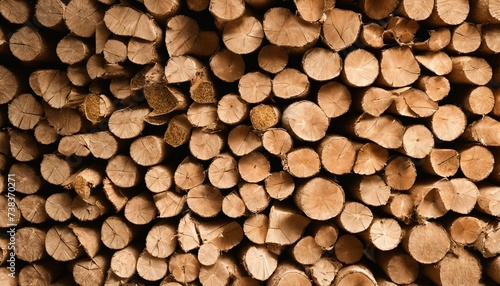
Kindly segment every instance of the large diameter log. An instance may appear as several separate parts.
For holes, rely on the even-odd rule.
[[[435,263],[443,259],[448,252],[451,246],[451,243],[448,234],[442,226],[434,222],[427,222],[422,225],[416,225],[410,228],[405,234],[403,241],[403,248],[418,262],[424,264],[430,264]]]
[[[481,43],[481,33],[478,27],[472,23],[464,22],[458,26],[453,29],[450,43],[447,48],[447,49],[456,53],[463,54],[470,53],[476,51],[480,47]]]
[[[440,261],[434,265],[423,265],[423,273],[433,281],[439,285],[455,285],[458,283],[462,285],[478,285],[482,275],[482,268],[479,259],[474,255],[468,251],[462,248],[457,248],[453,250],[453,252],[448,254]]]
[[[356,265],[351,265],[340,269],[336,276],[334,281],[334,285],[351,285],[355,283],[358,285],[369,286],[373,286],[378,285],[372,272],[366,267],[360,264],[354,264]]]
[[[45,249],[45,244],[46,232],[40,228],[32,227],[25,227],[18,229],[15,235],[15,240],[17,244],[16,250],[16,254],[17,258],[30,263],[40,260],[48,255]]]
[[[499,9],[500,5],[497,1],[491,0],[475,0],[470,3],[471,7],[470,8],[470,12],[467,18],[476,23],[500,23],[500,16]]]
[[[279,7],[268,10],[264,16],[263,25],[263,29],[267,39],[273,44],[291,49],[293,51],[300,51],[306,49],[314,44],[318,40],[320,32],[320,27],[319,23],[309,23],[294,15],[288,9]],[[300,34],[295,34],[295,31],[300,31]],[[291,39],[289,35],[295,35]]]
[[[445,141],[452,141],[458,138],[464,131],[466,127],[467,123],[466,117],[463,111],[458,107],[454,105],[448,104],[439,106],[438,110],[433,114],[430,120],[430,126],[435,136],[439,139]]]
[[[399,4],[396,10],[397,12],[410,19],[417,21],[421,21],[427,19],[431,14],[434,7],[434,1],[432,0],[418,1],[420,0],[403,0],[398,2]]]
[[[428,23],[435,26],[458,25],[465,21],[468,15],[470,10],[469,1],[465,0],[455,1],[457,2],[451,2],[443,0],[437,0],[434,5],[434,8],[430,16],[426,21]]]
[[[85,253],[77,238],[70,228],[62,225],[52,227],[48,230],[45,239],[45,248],[48,254],[53,258],[58,261],[64,261],[64,262],[73,260],[79,257]]]
[[[64,24],[63,13],[64,13],[65,5],[62,1],[58,0],[44,0],[38,1],[35,7],[35,13],[34,15],[40,24],[47,28],[59,31],[64,31],[66,28]]]
[[[226,47],[233,52],[239,54],[248,54],[253,52],[259,48],[264,37],[264,34],[261,22],[257,18],[250,16],[244,16],[242,17],[228,22],[224,27],[222,38]]]
[[[311,286],[312,284],[307,275],[301,270],[296,266],[288,262],[285,262],[278,265],[278,266],[272,275],[267,282],[267,286],[278,286],[293,285],[296,283],[298,284],[296,285]]]

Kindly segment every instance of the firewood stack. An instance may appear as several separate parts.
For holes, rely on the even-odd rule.
[[[500,283],[500,17],[500,1],[490,0],[122,0],[39,0],[35,1],[1,0],[0,5],[0,145],[1,194],[0,285],[204,285],[208,286],[295,285],[492,285]],[[5,233],[15,223],[16,276],[8,277],[9,239]],[[10,207],[7,188],[9,178],[15,178],[15,212]]]

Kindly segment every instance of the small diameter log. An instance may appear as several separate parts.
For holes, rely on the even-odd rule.
[[[283,200],[291,195],[295,189],[295,185],[293,179],[291,175],[284,171],[275,172],[270,174],[265,180],[265,188],[267,192],[271,198],[279,200]]]
[[[256,18],[252,16],[244,16],[227,23],[224,27],[222,35],[222,39],[226,47],[233,52],[239,54],[248,54],[254,52],[259,48],[264,37],[264,34],[261,22]]]
[[[130,36],[149,41],[155,41],[161,37],[160,29],[154,20],[143,13],[130,6],[120,5],[115,5],[105,12],[104,21],[108,29],[114,34],[122,36]],[[125,23],[132,23],[128,25]]]
[[[234,125],[239,124],[248,117],[249,111],[248,105],[244,99],[236,94],[227,94],[220,99],[217,104],[217,115],[219,120],[224,123],[230,125]]]
[[[394,283],[403,284],[409,284],[414,282],[417,278],[419,274],[419,264],[409,255],[403,252],[396,250],[391,251],[380,251],[376,252],[376,258],[377,262],[380,266],[384,272]]]
[[[498,196],[500,193],[500,187],[486,183],[481,183],[479,186],[479,195],[477,201],[476,209],[484,213],[497,217],[500,215],[500,200]]]
[[[146,99],[149,106],[153,109],[156,114],[161,115],[167,114],[174,111],[179,110],[185,110],[188,106],[187,100],[185,95],[181,91],[162,82],[163,83],[149,83],[144,86],[144,95]]]
[[[474,145],[465,147],[459,150],[460,160],[460,168],[463,173],[466,177],[472,181],[476,182],[484,180],[493,170],[495,162],[493,155],[490,150],[485,147],[478,145]]]
[[[302,147],[293,150],[286,154],[286,158],[282,159],[283,170],[287,171],[291,175],[298,178],[308,178],[313,176],[319,173],[321,168],[321,163],[319,155],[312,149],[306,147]]]
[[[97,193],[92,195],[87,199],[83,199],[79,196],[76,196],[73,200],[71,206],[72,213],[78,220],[83,221],[93,221],[97,219],[107,213],[110,209],[110,206],[103,193]]]
[[[377,117],[381,115],[393,104],[395,97],[395,93],[389,91],[381,88],[372,86],[365,89],[360,90],[353,98],[353,107],[358,110],[369,114]]]
[[[474,183],[469,180],[465,178],[454,178],[450,180],[450,181],[453,186],[455,191],[455,195],[450,209],[455,212],[462,214],[466,214],[470,213],[476,204],[479,195],[479,191],[477,187]]]
[[[147,192],[144,192],[136,196],[135,196],[128,201],[125,206],[124,213],[125,218],[130,222],[136,225],[144,225],[149,223],[154,220],[157,216],[157,212],[151,193]]]
[[[77,0],[71,0],[67,5],[64,11],[63,16],[66,25],[69,30],[77,36],[89,38],[95,34],[97,24],[103,20],[104,15],[103,11],[96,1],[90,0],[79,1]]]
[[[220,255],[220,251],[215,244],[211,243],[205,243],[207,244],[202,244],[198,250],[197,259],[201,265],[208,266],[214,265],[217,261]]]
[[[261,48],[258,54],[258,64],[260,68],[267,72],[275,74],[283,70],[286,66],[288,62],[288,51],[284,48],[280,46],[272,45],[266,45]]]
[[[29,195],[21,199],[18,205],[18,207],[24,219],[28,222],[35,224],[46,222],[49,218],[45,210],[45,205],[46,201],[44,197],[37,195]]]
[[[404,132],[404,128],[398,119],[388,115],[383,115],[379,117],[374,117],[367,114],[364,114],[356,118],[351,128],[354,127],[353,133],[357,136],[361,138],[370,140],[387,149],[396,149],[402,146],[402,140]]]
[[[292,247],[291,252],[292,256],[296,261],[302,265],[311,265],[315,263],[320,259],[323,252],[323,249],[316,243],[315,239],[311,236],[306,236],[302,238]]]
[[[168,166],[162,165],[157,165],[149,168],[145,175],[145,182],[146,186],[151,192],[155,193],[159,193],[164,192],[168,190],[172,187],[173,183],[173,171]]]
[[[266,75],[259,72],[252,72],[244,75],[240,78],[238,86],[238,90],[240,94],[242,99],[248,103],[253,104],[262,102],[270,96],[271,92],[271,79]]]
[[[200,263],[193,254],[189,253],[184,254],[180,253],[171,257],[169,267],[169,271],[172,275],[175,280],[181,283],[188,283],[192,282],[197,279],[200,272]]]
[[[167,260],[162,258],[158,258],[153,256],[146,251],[143,251],[140,255],[137,261],[136,267],[138,275],[147,281],[156,281],[162,279],[167,274],[168,268]]]
[[[339,76],[342,69],[342,60],[339,54],[330,50],[325,49],[316,47],[309,50],[304,53],[302,60],[302,67],[304,71],[308,76],[310,78],[317,81],[323,81],[330,80]],[[296,83],[298,86],[301,83]],[[370,68],[366,67],[368,69]]]
[[[237,192],[234,191],[225,196],[222,202],[222,212],[227,216],[231,218],[236,218],[240,217],[244,215],[246,211],[246,207],[244,202],[241,198]]]
[[[455,198],[455,192],[454,185],[445,179],[437,181],[433,180],[429,181],[424,180],[416,183],[409,191],[412,197],[415,207],[415,212],[419,219],[426,220],[441,217],[447,213],[450,210]]]
[[[154,195],[155,206],[158,211],[158,217],[162,218],[166,218],[173,217],[179,215],[182,211],[185,205],[187,200],[186,196],[172,191],[167,191]]]
[[[140,65],[144,65],[158,62],[162,60],[162,56],[158,52],[159,41],[153,42],[137,38],[131,38],[127,45],[127,58],[133,63]]]
[[[114,112],[110,117],[108,122],[109,130],[117,137],[121,139],[128,139],[136,137],[141,133],[145,126],[144,118],[150,111],[149,109],[143,106],[135,107],[121,109]]]
[[[183,114],[176,116],[169,120],[167,129],[164,135],[164,139],[166,143],[175,148],[180,146],[186,143],[189,139],[192,126],[187,116]]]
[[[364,249],[363,243],[355,236],[350,234],[345,234],[340,236],[335,244],[334,249],[334,253],[336,258],[341,262],[345,264],[352,264],[358,262],[362,258]]]
[[[262,146],[261,140],[255,131],[251,126],[243,125],[238,125],[229,132],[227,141],[230,151],[237,156],[242,156],[250,153],[258,148]],[[268,130],[273,130],[272,128]]]
[[[130,155],[133,160],[139,165],[144,166],[150,166],[158,164],[165,159],[168,154],[167,144],[160,136],[148,135],[139,138],[132,142],[130,146]]]
[[[155,257],[162,258],[166,258],[173,254],[176,248],[177,244],[177,240],[176,233],[177,229],[175,225],[170,224],[165,221],[160,221],[153,226],[149,231],[146,238],[146,249],[149,253]]]
[[[405,233],[402,244],[404,249],[408,253],[418,262],[424,264],[430,264],[438,262],[447,254],[450,249],[451,243],[448,234],[442,226],[434,222],[427,222],[422,225],[415,225],[409,228]]]
[[[425,20],[430,17],[434,7],[434,1],[430,0],[419,1],[415,0],[404,0],[400,1],[396,10],[397,13],[402,15],[410,19],[417,21],[421,21]]]
[[[399,190],[407,190],[411,188],[415,182],[417,177],[417,172],[414,163],[407,157],[401,156],[397,156],[397,157],[390,159],[385,167],[384,179],[389,186],[394,189]]]
[[[317,97],[317,103],[329,118],[333,118],[338,117],[344,114],[349,110],[351,103],[351,95],[347,87],[337,82],[328,82],[319,89]]]
[[[242,183],[239,188],[239,193],[241,197],[244,202],[246,207],[250,212],[255,213],[259,213],[266,209],[270,202],[270,198],[265,189],[262,185],[247,183]]]
[[[470,9],[469,2],[467,1],[458,1],[455,3],[451,3],[447,1],[441,0],[437,0],[434,5],[434,8],[430,16],[426,21],[428,24],[435,26],[458,25],[465,21],[469,13]],[[453,9],[453,13],[449,13],[450,9]]]
[[[269,219],[266,215],[262,214],[255,214],[246,219],[244,223],[243,228],[245,235],[250,241],[256,244],[264,244],[265,242],[269,226]]]
[[[293,196],[295,203],[298,207],[301,210],[310,218],[317,220],[327,220],[337,216],[341,213],[345,199],[344,192],[341,186],[332,181],[322,177],[315,177],[297,188]]]
[[[451,72],[446,76],[451,83],[469,84],[476,85],[484,85],[488,83],[492,78],[492,68],[485,59],[476,57],[464,56],[460,56],[456,57],[452,57],[452,63],[453,67]]]
[[[76,175],[73,181],[72,185],[76,193],[84,199],[88,199],[90,196],[93,189],[102,184],[103,177],[102,174],[102,170],[96,166],[92,166],[79,171]]]
[[[2,281],[3,284],[8,285],[57,285],[52,283],[56,282],[56,280],[61,274],[61,269],[65,266],[58,263],[51,262],[49,267],[47,259],[46,261],[29,264],[23,267],[20,271],[18,277],[17,274],[13,280],[12,276],[8,277],[9,281],[14,281],[14,284],[10,284],[6,281]],[[3,267],[7,270],[9,268]]]
[[[451,88],[448,79],[442,76],[420,76],[416,83],[416,87],[426,93],[430,99],[437,102],[446,97],[449,93]]]
[[[336,218],[337,223],[341,228],[350,233],[359,233],[367,229],[371,224],[373,219],[373,215],[371,211],[368,207],[363,204],[356,202],[349,201],[344,203],[344,207],[341,212]]]
[[[95,94],[91,93],[87,95],[83,101],[82,105],[84,110],[85,116],[88,120],[94,124],[96,124],[107,118],[114,112],[115,108],[114,104],[110,98],[103,94]]]
[[[496,54],[500,52],[500,45],[494,40],[500,36],[500,27],[497,25],[483,25],[485,26],[480,26],[481,34],[481,44],[479,48],[479,51],[485,54]]]
[[[214,158],[219,155],[225,144],[224,137],[221,133],[218,133],[206,131],[200,128],[194,128],[191,134],[191,137],[189,143],[189,149],[192,155],[198,159],[203,160],[209,160]]]
[[[45,145],[49,145],[58,141],[59,137],[54,127],[49,124],[46,120],[41,120],[34,129],[34,135],[37,141],[42,144]]]
[[[293,134],[297,139],[310,142],[314,142],[319,140],[324,137],[329,125],[329,119],[320,107],[311,101],[302,100],[291,104],[284,111],[282,117],[282,122],[285,128]]]
[[[486,224],[487,223],[475,217],[471,216],[463,216],[453,220],[448,227],[450,235],[454,242],[462,245],[466,245],[474,243],[478,238]]]
[[[500,283],[500,260],[499,255],[491,260],[488,261],[484,267],[484,271],[486,275],[490,277],[491,279],[497,283]]]
[[[356,144],[345,137],[336,135],[329,135],[324,137],[317,148],[317,152],[321,159],[321,162],[324,169],[333,174],[340,175],[350,173],[355,162],[356,158],[356,154],[357,148]]]
[[[354,198],[369,206],[382,206],[387,204],[389,200],[391,193],[391,188],[384,182],[383,178],[377,175],[370,175],[368,176],[358,177],[351,181],[348,186],[349,192]]]
[[[88,58],[91,54],[91,50],[88,44],[83,40],[81,38],[69,35],[59,41],[56,48],[56,52],[58,57],[63,63],[70,64],[74,64],[82,61]]]
[[[438,103],[430,99],[425,92],[417,89],[411,88],[404,88],[393,91],[394,97],[393,103],[389,109],[392,112],[396,114],[408,117],[417,118],[421,117],[423,118],[432,116],[436,112],[438,108]]]
[[[299,214],[293,209],[281,204],[275,203],[271,208],[269,214],[269,227],[265,242],[280,245],[291,245],[300,239],[305,228],[310,223],[310,219]],[[285,223],[287,221],[294,221],[293,225]]]
[[[383,169],[387,161],[389,155],[388,150],[376,144],[372,143],[365,143],[358,149],[356,160],[353,167],[353,172],[360,175],[371,175]]]
[[[203,67],[200,61],[193,57],[189,56],[177,56],[169,58],[165,67],[165,78],[166,82],[172,84],[185,82],[193,80],[198,72],[202,71]]]
[[[203,183],[206,177],[203,166],[195,159],[190,157],[186,157],[178,166],[174,174],[174,182],[176,186],[183,190],[188,190],[193,188]]]
[[[430,71],[439,76],[442,76],[448,74],[452,71],[452,61],[450,57],[445,53],[441,51],[430,51],[414,56],[418,63],[419,63]]]
[[[479,237],[473,244],[474,248],[480,252],[484,258],[491,258],[497,256],[500,252],[500,248],[498,244],[498,241],[500,237],[500,227],[498,223],[493,221],[493,222],[490,221],[483,229]]]
[[[4,66],[0,65],[0,103],[3,104],[10,102],[16,95],[20,93],[22,89],[20,85],[20,80],[18,76]]]
[[[378,24],[376,23],[369,23],[362,26],[362,29],[359,35],[359,40],[362,44],[372,48],[381,49],[384,45],[383,36],[384,32],[384,28]]]
[[[187,118],[193,127],[206,127],[213,124],[217,121],[217,109],[215,104],[204,104],[192,103],[189,107],[187,114]]]
[[[77,237],[80,243],[89,257],[93,258],[97,256],[101,249],[101,243],[100,238],[101,238],[99,229],[88,226],[73,223],[69,225],[69,226]]]
[[[290,10],[280,7],[270,9],[265,13],[263,21],[263,29],[267,39],[272,44],[290,49],[293,51],[302,51],[313,45],[318,39],[320,35],[320,23],[308,23],[299,17],[294,15]],[[296,35],[296,31],[300,31],[300,34]],[[288,35],[295,35],[292,37],[286,36]]]
[[[65,5],[62,1],[58,0],[42,0],[37,2],[35,9],[35,13],[34,15],[38,22],[43,26],[53,30],[62,31],[66,30],[66,27],[64,23],[63,16]]]
[[[295,69],[291,68],[285,68],[285,69],[276,74],[272,82],[272,90],[274,95],[279,98],[285,99],[304,98],[309,92],[310,88],[310,84],[307,76],[299,71]]]
[[[261,181],[265,179],[269,174],[271,166],[269,160],[261,153],[257,151],[254,151],[250,153],[241,157],[238,163],[238,170],[242,179],[250,183],[256,183]]]
[[[474,122],[467,127],[463,135],[467,140],[478,142],[483,145],[488,146],[500,146],[500,122],[488,116],[484,116],[484,117]]]
[[[112,64],[120,63],[124,62],[127,58],[127,44],[124,38],[112,37],[105,42],[102,53],[106,62]]]
[[[40,156],[40,152],[38,144],[33,136],[29,133],[15,129],[11,129],[7,131],[9,136],[10,153],[14,159],[20,162],[28,162],[34,160]],[[46,171],[44,175],[49,175]],[[42,177],[44,174],[42,171]]]
[[[225,252],[233,248],[239,244],[243,238],[244,235],[243,230],[239,223],[233,220],[229,220],[221,219],[223,220],[216,221],[202,220],[198,221],[198,227],[199,233],[201,240],[205,243],[212,243],[216,245],[220,250]]]
[[[462,54],[471,53],[475,51],[480,47],[481,43],[481,33],[479,28],[475,24],[464,22],[453,29],[450,43],[447,47],[448,50],[458,54]]]
[[[423,265],[423,274],[431,279],[431,280],[439,285],[456,285],[456,283],[461,283],[464,285],[478,285],[482,275],[482,268],[479,259],[474,255],[461,247],[455,249],[450,253],[446,255],[443,259],[434,265]]]
[[[141,252],[140,253],[139,247],[130,245],[123,249],[116,251],[111,258],[110,263],[110,269],[117,277],[122,278],[129,278],[136,274],[136,267],[138,258]]]
[[[118,216],[110,216],[102,223],[101,232],[101,239],[104,245],[110,249],[119,250],[124,248],[128,246],[136,235],[138,234],[131,224],[123,218]]]
[[[319,246],[324,250],[332,250],[339,236],[339,231],[337,226],[333,223],[316,222],[312,224],[311,229],[311,233],[314,239]]]
[[[234,53],[226,49],[222,49],[211,57],[209,62],[210,68],[214,74],[216,76],[223,81],[228,82],[234,82],[240,79],[244,75],[245,71],[245,63],[242,56]]]
[[[413,158],[421,159],[427,156],[434,148],[434,137],[431,131],[423,125],[419,124],[415,125],[407,126],[405,131],[403,135],[403,145],[400,150],[405,154]]]
[[[398,193],[392,193],[390,199],[386,205],[382,206],[382,210],[387,213],[393,216],[400,221],[404,222],[406,225],[410,222],[412,217],[414,205],[412,197],[408,194]]]
[[[50,256],[56,260],[65,262],[73,260],[83,255],[84,253],[83,247],[80,244],[76,236],[69,227],[61,225],[51,227],[47,232],[45,239],[45,249]]]
[[[460,165],[459,157],[459,153],[452,149],[438,149],[434,148],[422,161],[422,170],[428,173],[442,177],[451,177],[457,172]]]
[[[46,41],[45,37],[41,35],[38,31],[28,26],[24,26],[15,32],[10,38],[9,43],[9,47],[12,54],[14,56],[21,61],[30,63],[31,62],[35,62],[51,60],[53,57],[53,50],[50,44]]]
[[[389,48],[382,51],[380,61],[380,73],[378,79],[378,83],[388,87],[402,87],[411,84],[417,80],[420,74],[420,67],[409,47],[394,47],[393,48]]]
[[[55,154],[46,154],[43,158],[40,164],[40,172],[45,181],[55,185],[65,185],[73,172],[72,168],[69,162],[63,159]]]
[[[451,33],[449,28],[443,28],[435,30],[429,30],[430,38],[423,42],[418,42],[414,44],[414,49],[418,51],[439,51],[443,49],[448,45],[451,40]]]
[[[16,247],[16,254],[17,258],[30,263],[43,259],[47,254],[45,250],[45,243],[46,233],[44,230],[34,227],[24,227],[17,230],[15,235]]]
[[[322,26],[322,40],[332,50],[337,52],[345,49],[353,44],[357,39],[361,29],[362,23],[361,18],[361,14],[352,11],[333,8],[326,13],[326,18]]]
[[[278,156],[284,155],[290,151],[293,145],[293,140],[289,133],[286,130],[278,128],[271,128],[266,130],[262,136],[262,144],[265,150],[273,155]]]
[[[208,185],[200,185],[189,190],[187,197],[187,204],[190,209],[197,214],[202,217],[210,218],[211,217],[215,217],[222,209],[222,202],[223,198],[222,195],[218,189],[212,186]]]
[[[430,126],[435,136],[439,139],[445,141],[452,141],[458,138],[464,131],[467,124],[466,116],[460,108],[454,105],[445,105],[439,106],[438,110],[433,114],[430,120]]]
[[[71,210],[72,196],[68,193],[56,193],[51,195],[46,199],[45,206],[45,211],[50,218],[55,221],[59,222],[63,222],[67,221],[71,218],[72,214]]]
[[[306,272],[311,278],[316,285],[325,286],[331,285],[335,276],[340,268],[342,268],[342,264],[335,259],[331,258],[321,258],[311,266],[306,267]]]
[[[140,178],[140,174],[137,166],[133,160],[129,157],[122,155],[117,155],[108,161],[106,168],[106,173],[109,179],[118,187],[127,188],[135,186],[139,183]]]
[[[233,187],[237,184],[240,177],[238,173],[237,164],[236,160],[229,154],[225,153],[218,156],[212,161],[208,169],[208,177],[211,184],[216,187],[222,189],[228,189]]]
[[[68,78],[73,85],[78,86],[83,86],[87,85],[90,81],[91,80],[87,72],[85,63],[79,63],[77,64],[69,65],[67,68],[67,74]]]
[[[191,82],[190,88],[189,90],[191,99],[196,102],[201,104],[210,103],[215,103],[217,100],[217,96],[215,88],[213,83],[207,71],[199,72]]]
[[[371,53],[365,50],[361,49],[357,49],[346,56],[344,63],[344,67],[342,70],[342,78],[345,83],[351,86],[358,87],[363,87],[371,85],[375,81],[379,74],[379,63],[376,57]]]
[[[267,282],[267,285],[272,286],[278,286],[293,285],[295,282],[298,285],[311,286],[312,284],[307,275],[301,270],[296,266],[288,262],[280,263],[272,275]]]
[[[264,245],[252,245],[242,250],[242,261],[243,265],[249,274],[255,279],[262,281],[266,281],[273,274],[276,269],[278,265],[278,259],[277,255],[268,250]]]
[[[10,168],[8,173],[14,175],[17,182],[20,182],[16,186],[16,191],[23,194],[33,194],[39,191],[42,185],[39,175],[31,166],[25,164],[19,163],[14,163]]]
[[[25,130],[33,129],[38,123],[42,118],[44,114],[44,109],[42,105],[30,94],[27,93],[16,96],[9,104],[8,107],[8,117],[12,125],[20,129]]]
[[[281,112],[278,108],[272,105],[261,104],[256,106],[250,110],[250,119],[255,130],[266,130],[273,127],[279,123]]]
[[[199,270],[199,277],[198,275],[199,280],[202,285],[225,285],[229,284],[230,279],[230,275],[229,270],[225,264],[225,263],[219,260],[213,265],[209,266],[202,266]]]
[[[460,95],[463,100],[464,109],[474,114],[482,115],[484,116],[492,111],[495,105],[495,98],[493,92],[489,87],[485,86],[476,86],[478,87],[468,88],[463,90]]]

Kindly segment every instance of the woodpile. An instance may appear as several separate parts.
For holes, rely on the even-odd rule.
[[[127,1],[99,0],[0,0],[0,260],[0,285],[204,285],[208,286],[369,285],[500,285],[500,32],[500,2],[491,0],[184,0],[149,0]]]

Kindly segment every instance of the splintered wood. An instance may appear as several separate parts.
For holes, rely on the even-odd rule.
[[[249,286],[410,285],[500,285],[500,19],[500,0],[149,0],[127,1],[103,0],[0,0],[0,231],[0,285],[164,285]]]

